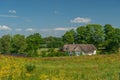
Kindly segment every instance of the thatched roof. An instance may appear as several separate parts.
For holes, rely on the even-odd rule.
[[[94,51],[95,49],[96,51],[96,47],[92,44],[68,44],[64,45],[62,50],[64,51],[68,51],[71,52],[76,51],[88,53],[93,53]]]

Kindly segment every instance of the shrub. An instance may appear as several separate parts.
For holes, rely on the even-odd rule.
[[[33,53],[30,49],[27,54],[27,57],[37,57],[38,55],[38,53],[37,52]]]
[[[41,55],[42,57],[46,57],[47,55],[47,51],[42,51]]]
[[[56,57],[61,56],[65,56],[67,55],[63,52],[49,52],[46,57],[53,57],[58,56]]]
[[[26,64],[26,71],[29,72],[29,73],[34,71],[36,67],[34,64]]]

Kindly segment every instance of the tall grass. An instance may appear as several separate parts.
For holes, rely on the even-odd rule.
[[[77,56],[71,57],[56,57],[38,58],[26,58],[20,57],[4,56],[0,55],[0,79],[3,80],[119,80],[120,74],[120,56],[119,54],[115,54],[113,55],[101,55],[87,56],[83,56],[75,57]]]

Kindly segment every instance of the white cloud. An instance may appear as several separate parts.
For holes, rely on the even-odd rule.
[[[19,28],[14,30],[17,32],[19,32],[23,30]]]
[[[7,12],[14,14],[16,14],[16,10],[10,10]]]
[[[67,28],[60,27],[58,28],[54,28],[54,30],[59,31],[66,31],[72,29],[77,29],[75,27],[71,27]]]
[[[36,30],[32,28],[27,28],[26,31],[30,32],[34,32]]]
[[[1,15],[0,13],[0,17],[12,18],[17,18],[19,16],[9,15]]]
[[[72,29],[76,29],[76,27],[58,27],[56,28],[52,28],[40,29],[39,32],[42,36],[46,37],[47,36],[53,36],[60,37],[68,30]]]
[[[0,25],[0,30],[13,30],[11,28],[5,25]]]
[[[59,27],[50,29],[49,28],[43,29],[38,30],[42,32],[46,32],[59,31],[66,31],[72,29],[76,29],[76,27]]]
[[[77,17],[75,18],[69,22],[73,23],[87,23],[91,22],[91,19],[89,18],[85,18]]]
[[[44,32],[51,31],[53,30],[51,29],[40,29],[40,31]]]
[[[54,28],[52,29],[40,29],[40,32],[39,33],[44,37],[53,36],[60,37],[67,31],[59,29],[55,28],[57,29]]]

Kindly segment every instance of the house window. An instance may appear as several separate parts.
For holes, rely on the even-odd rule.
[[[78,51],[74,53],[77,55],[75,56],[79,56],[80,54],[80,52]]]

